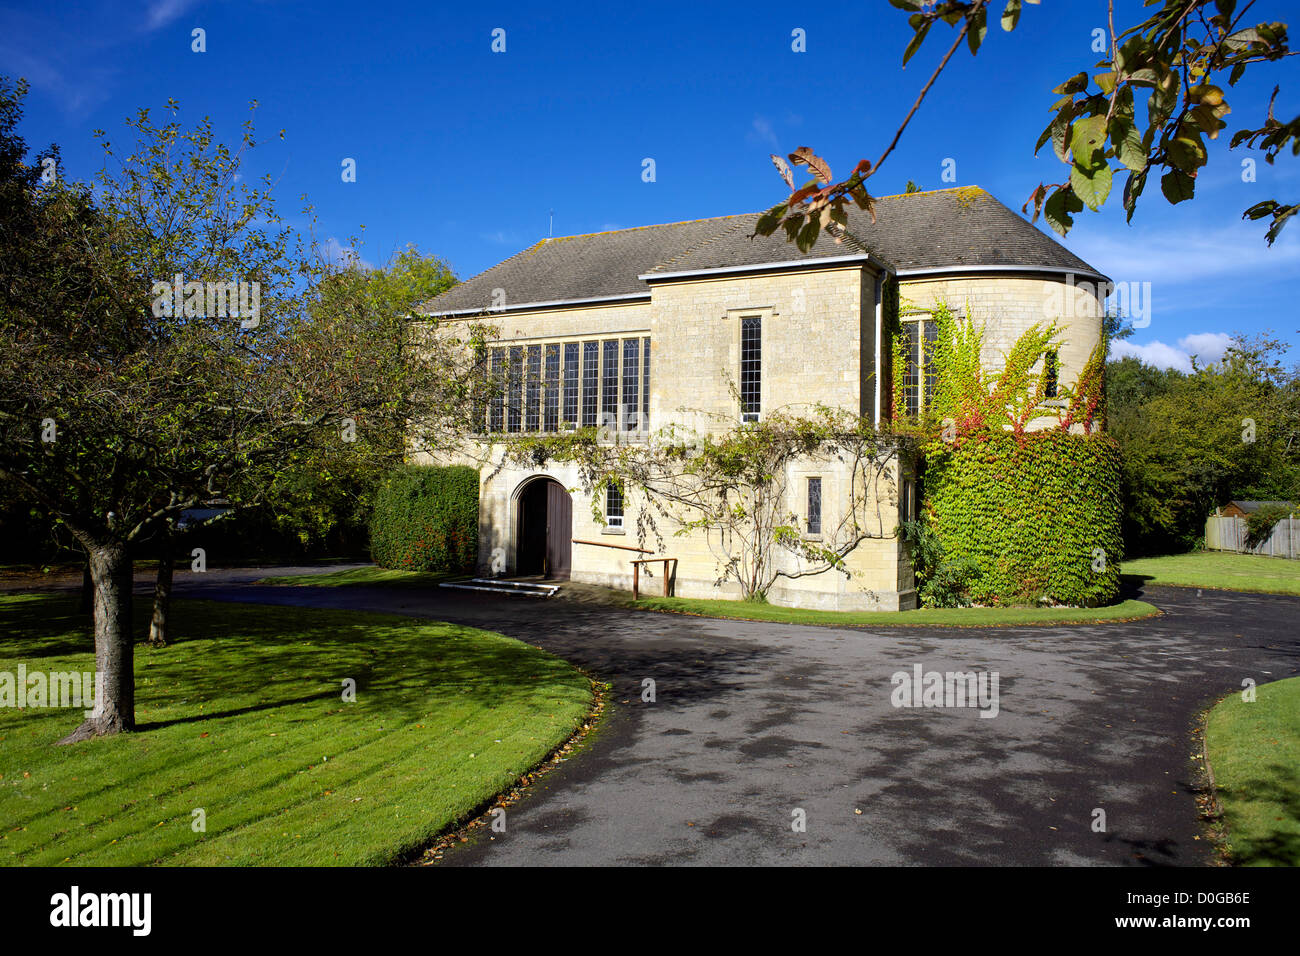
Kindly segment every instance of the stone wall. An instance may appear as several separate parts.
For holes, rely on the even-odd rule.
[[[651,335],[651,429],[673,424],[686,430],[717,431],[729,428],[740,419],[733,388],[739,385],[741,316],[762,316],[762,410],[766,415],[779,408],[799,415],[818,402],[857,414],[873,415],[875,403],[875,272],[857,264],[762,274],[656,281],[649,301],[542,310],[496,317],[503,344],[564,342],[608,335]],[[678,537],[673,519],[657,516],[635,492],[627,495],[624,529],[607,528],[594,515],[591,489],[582,489],[576,467],[552,462],[541,468],[502,467],[500,446],[476,445],[461,454],[440,459],[481,465],[480,572],[490,573],[495,559],[513,573],[519,492],[528,480],[544,474],[562,483],[573,496],[573,538],[583,542],[573,544],[572,579],[630,590],[633,552],[605,545],[636,546],[679,559],[674,593],[684,597],[739,597],[735,582],[717,583],[725,551],[717,537],[698,532]],[[1067,287],[1063,277],[1009,274],[905,279],[902,285],[903,309],[925,310],[942,301],[986,324],[985,368],[996,368],[1019,334],[1033,324],[1056,319],[1066,333],[1059,355],[1062,383],[1074,382],[1100,335],[1101,305],[1089,290]],[[915,606],[914,580],[906,549],[893,535],[899,519],[898,502],[903,482],[915,479],[911,463],[893,460],[868,496],[865,514],[874,535],[860,544],[845,560],[851,576],[832,571],[806,577],[780,578],[767,597],[775,604],[832,609],[903,609]],[[810,460],[791,467],[786,477],[789,511],[803,516],[808,477],[822,478],[824,525],[837,523],[850,496],[850,466],[839,460]],[[659,594],[658,570],[642,573],[642,590]],[[801,570],[798,557],[782,553],[780,567],[794,575]]]

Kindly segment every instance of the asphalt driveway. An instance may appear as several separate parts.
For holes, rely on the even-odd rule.
[[[432,590],[427,592],[358,587],[325,589],[254,586],[211,574],[179,578],[178,593],[213,599],[396,612],[484,627],[542,646],[613,684],[613,708],[582,752],[539,780],[527,798],[508,812],[506,833],[480,837],[449,854],[441,865],[580,864],[790,864],[1199,865],[1214,859],[1197,817],[1198,766],[1191,734],[1198,712],[1250,678],[1260,683],[1300,674],[1300,598],[1154,588],[1142,596],[1167,612],[1158,619],[1087,626],[989,629],[836,629],[693,618],[566,603]],[[997,672],[1000,692],[997,717],[983,719],[976,708],[897,708],[890,676],[919,664],[924,671]],[[654,681],[655,701],[641,699],[646,679]],[[1094,831],[1095,810],[1105,813],[1105,832]],[[800,810],[807,829],[795,831]]]

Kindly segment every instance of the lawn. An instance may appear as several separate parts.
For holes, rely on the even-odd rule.
[[[465,576],[445,573],[404,571],[387,569],[375,566],[370,566],[336,571],[300,575],[272,576],[260,579],[256,583],[266,585],[285,585],[327,587],[358,585],[381,585],[391,587],[432,587],[443,581]]]
[[[1141,578],[1145,584],[1224,589],[1232,590],[1300,595],[1300,561],[1254,555],[1220,552],[1194,552],[1185,554],[1127,560],[1123,564],[1122,575]]]
[[[1259,685],[1255,702],[1244,702],[1240,693],[1233,693],[1210,712],[1206,730],[1207,751],[1228,830],[1227,847],[1233,862],[1245,865],[1300,866],[1300,677]]]
[[[776,622],[781,623],[848,627],[937,626],[967,627],[1081,623],[1111,620],[1128,620],[1160,614],[1156,607],[1141,601],[1127,600],[1114,605],[1096,608],[1018,607],[996,608],[930,608],[896,612],[857,612],[799,609],[760,603],[717,599],[693,599],[646,597],[628,606],[641,609],[713,617]]]
[[[580,726],[592,702],[589,681],[568,663],[522,642],[479,630],[388,615],[181,601],[174,608],[177,643],[162,650],[136,646],[137,732],[61,748],[53,743],[80,722],[81,710],[0,708],[0,863],[29,865],[364,865],[398,861],[515,781]],[[0,596],[0,671],[94,669],[86,621],[67,598],[42,595]],[[342,700],[342,681],[356,680],[356,703]],[[196,808],[206,814],[206,833],[191,828]]]

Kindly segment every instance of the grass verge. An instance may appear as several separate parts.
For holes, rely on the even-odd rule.
[[[0,863],[12,865],[375,865],[408,857],[531,769],[582,725],[593,700],[589,680],[561,659],[505,636],[458,626],[369,613],[182,601],[174,606],[176,643],[164,649],[136,647],[137,732],[61,748],[53,743],[80,722],[81,710],[0,708]],[[0,596],[0,672],[90,670],[95,666],[86,622],[67,598],[44,595]],[[342,680],[356,680],[356,703],[342,701]],[[196,810],[202,810],[207,832],[195,832]]]
[[[922,626],[977,627],[1072,624],[1114,620],[1131,620],[1160,615],[1158,608],[1144,601],[1130,600],[1099,608],[1047,608],[1037,607],[924,609],[899,612],[852,612],[800,609],[753,602],[719,599],[688,599],[645,596],[633,603],[626,592],[580,584],[581,599],[588,603],[607,604],[635,609],[720,618],[843,627]],[[367,584],[397,587],[425,587],[451,577],[371,567],[331,573],[261,579],[261,584],[298,584],[320,586]]]
[[[1206,734],[1207,755],[1227,830],[1225,849],[1233,863],[1244,865],[1300,866],[1300,677],[1257,686],[1255,702],[1244,702],[1240,693],[1232,693],[1209,712]]]
[[[931,608],[897,612],[862,612],[828,611],[792,608],[760,603],[717,599],[694,599],[647,597],[627,605],[637,609],[712,617],[796,624],[848,627],[920,626],[976,627],[1073,624],[1113,620],[1131,620],[1161,614],[1158,608],[1145,602],[1130,600],[1099,608],[1014,607],[1002,608]]]
[[[424,587],[435,586],[443,581],[464,576],[438,572],[418,572],[386,569],[374,566],[301,575],[273,576],[260,579],[255,583],[266,585],[288,585],[322,587],[332,587],[358,585],[380,585],[394,587]]]
[[[1256,555],[1216,552],[1193,552],[1184,554],[1127,560],[1123,564],[1123,576],[1140,579],[1144,584],[1221,589],[1254,592],[1300,595],[1300,561]]]

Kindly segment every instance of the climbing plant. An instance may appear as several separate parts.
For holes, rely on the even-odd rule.
[[[668,536],[700,535],[716,561],[716,586],[732,583],[745,599],[762,600],[776,583],[830,572],[853,576],[846,559],[864,540],[895,537],[894,505],[897,501],[900,457],[914,454],[913,443],[876,429],[867,419],[817,404],[810,409],[777,409],[756,422],[738,424],[723,415],[704,415],[713,426],[695,430],[670,426],[639,442],[620,442],[617,434],[589,427],[565,434],[521,435],[500,446],[505,454],[496,467],[509,463],[533,466],[552,461],[576,465],[582,490],[592,497],[592,517],[602,523],[601,502],[604,489],[612,484],[635,502],[635,531],[639,542],[653,541],[663,551]],[[811,534],[800,508],[795,465],[816,462],[843,479],[837,508],[824,514],[820,531]]]
[[[1074,605],[1095,605],[1112,601],[1118,592],[1122,547],[1121,524],[1120,458],[1117,444],[1105,434],[1080,435],[1053,429],[1018,436],[1008,431],[987,431],[971,436],[960,447],[939,440],[926,446],[924,513],[950,559],[967,559],[974,565],[965,590],[971,600],[981,604],[1020,604],[1044,601]]]
[[[932,382],[919,413],[910,420],[903,416],[896,427],[914,433],[923,443],[924,500],[921,520],[935,537],[928,550],[917,546],[927,538],[916,528],[905,536],[918,562],[918,595],[930,607],[962,600],[991,604],[1049,602],[1092,605],[1113,599],[1118,590],[1118,562],[1121,556],[1119,456],[1114,443],[1098,433],[1104,411],[1102,381],[1107,350],[1104,334],[1074,382],[1057,382],[1062,331],[1055,323],[1035,324],[1022,332],[994,371],[983,365],[985,328],[969,316],[959,317],[944,303],[931,311],[936,335],[924,344],[924,379]],[[906,351],[895,348],[894,408],[902,409]],[[1056,396],[1049,397],[1049,384],[1056,384]],[[942,554],[942,566],[932,556]]]

